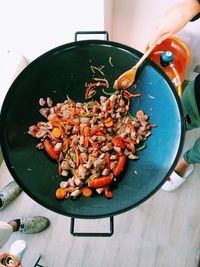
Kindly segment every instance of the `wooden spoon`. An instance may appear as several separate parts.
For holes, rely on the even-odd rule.
[[[126,89],[128,88],[134,83],[135,79],[136,73],[139,67],[149,55],[154,48],[155,48],[156,44],[155,44],[148,48],[148,49],[136,64],[136,65],[132,67],[132,68],[125,72],[121,75],[119,76],[117,80],[115,80],[113,88],[116,89]]]

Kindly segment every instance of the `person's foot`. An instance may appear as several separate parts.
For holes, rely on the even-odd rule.
[[[182,157],[178,162],[176,166],[175,171],[180,177],[184,177],[187,170],[190,164],[188,164]]]
[[[50,221],[45,217],[41,216],[34,216],[32,217],[23,217],[19,219],[13,220],[10,222],[8,223],[13,227],[13,231],[18,231],[27,234],[31,234],[38,233],[44,230],[50,225]]]
[[[163,183],[162,189],[166,191],[172,191],[178,188],[186,179],[189,175],[193,172],[194,166],[193,164],[188,164],[183,158],[181,159],[180,159],[175,169],[170,176],[170,178],[169,176],[164,184]]]
[[[0,210],[4,208],[13,200],[17,197],[22,190],[15,181],[11,181],[13,182],[8,183],[5,187],[0,190]]]

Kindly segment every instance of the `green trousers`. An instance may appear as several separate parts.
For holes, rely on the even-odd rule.
[[[194,82],[190,82],[185,89],[182,98],[182,102],[184,114],[185,116],[187,115],[188,116],[189,114],[190,122],[190,123],[186,125],[186,129],[189,130],[200,127],[200,115],[197,107],[195,95],[194,90]],[[183,156],[185,161],[190,164],[200,163],[200,136],[195,142],[193,146],[190,150],[186,151],[184,155]]]

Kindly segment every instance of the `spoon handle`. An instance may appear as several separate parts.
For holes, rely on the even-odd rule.
[[[151,46],[148,48],[148,49],[136,64],[133,68],[138,68],[149,55],[155,47],[157,45],[155,44]]]

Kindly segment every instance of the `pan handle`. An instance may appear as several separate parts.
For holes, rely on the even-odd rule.
[[[78,35],[85,35],[83,34],[87,35],[89,34],[98,35],[96,34],[104,35],[104,40],[110,41],[109,40],[109,35],[107,31],[78,31],[76,32],[75,33],[75,41],[78,41]]]
[[[73,236],[88,237],[109,237],[113,235],[114,231],[114,219],[112,215],[110,218],[110,231],[108,232],[103,232],[95,233],[91,232],[93,233],[89,232],[76,232],[74,231],[75,225],[75,218],[72,217],[71,220],[70,228],[70,232]]]

